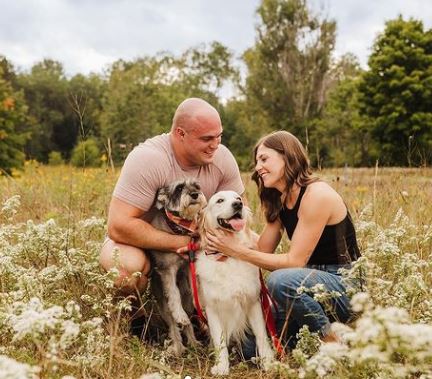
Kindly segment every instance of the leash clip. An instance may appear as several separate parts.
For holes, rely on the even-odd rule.
[[[196,241],[195,237],[191,237],[191,239],[189,243],[187,245],[189,260],[191,262],[195,262],[196,258],[196,256],[195,252],[199,249],[199,245]]]

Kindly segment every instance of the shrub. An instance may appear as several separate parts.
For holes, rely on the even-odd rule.
[[[48,164],[52,166],[55,166],[64,164],[64,161],[62,157],[60,152],[56,151],[52,151],[49,153],[48,160]]]
[[[100,166],[100,151],[95,140],[93,139],[87,139],[87,140],[80,142],[74,149],[72,153],[71,162],[73,166],[79,167]]]

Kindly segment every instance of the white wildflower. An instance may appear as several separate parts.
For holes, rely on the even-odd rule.
[[[60,346],[63,350],[64,349],[68,348],[77,338],[80,332],[80,325],[76,323],[71,320],[65,320],[62,324],[63,333],[60,338]]]
[[[351,300],[351,305],[354,312],[362,312],[368,309],[372,306],[370,297],[368,293],[364,292],[359,292],[354,295]]]
[[[1,214],[5,215],[8,220],[12,219],[14,215],[16,215],[17,211],[21,204],[20,199],[20,195],[14,195],[3,202],[2,209],[1,207],[0,214]]]
[[[64,313],[63,308],[59,306],[53,306],[47,309],[43,309],[43,305],[40,299],[36,298],[32,298],[28,304],[24,304],[21,311],[21,305],[18,309],[18,314],[10,314],[7,320],[10,326],[15,332],[14,340],[20,340],[24,338],[28,335],[38,338],[37,337],[44,334],[47,329],[55,329]]]
[[[34,379],[39,378],[37,374],[40,370],[40,368],[36,366],[31,366],[27,364],[17,362],[17,361],[4,355],[0,355],[0,379]]]

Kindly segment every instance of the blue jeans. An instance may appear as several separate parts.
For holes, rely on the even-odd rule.
[[[307,325],[310,331],[318,333],[323,338],[329,333],[331,322],[337,321],[343,323],[350,321],[354,315],[350,306],[350,300],[346,293],[346,289],[338,272],[339,268],[349,268],[351,265],[314,265],[303,268],[296,268],[280,269],[273,272],[268,276],[267,285],[270,292],[277,305],[277,310],[273,310],[277,331],[283,345],[291,349],[295,347],[297,340],[296,335],[303,325]],[[323,303],[315,300],[311,292],[298,293],[297,289],[300,287],[311,288],[318,284],[323,284],[325,292],[337,291],[342,296],[330,298]],[[248,334],[242,348],[244,358],[249,359],[256,355],[255,338]]]

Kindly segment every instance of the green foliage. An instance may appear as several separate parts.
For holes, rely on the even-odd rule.
[[[8,75],[13,71],[3,72],[3,63],[0,67],[0,170],[10,173],[12,168],[19,168],[23,165],[25,156],[23,150],[25,144],[29,134],[25,132],[25,125],[27,121],[27,113],[28,109],[26,105],[22,91],[17,91],[13,89],[11,82],[7,80]]]
[[[106,81],[102,77],[95,74],[90,74],[88,77],[81,74],[77,74],[68,81],[68,102],[75,114],[75,119],[79,125],[79,135],[83,138],[91,137],[100,138],[101,133],[100,118],[103,108],[102,104],[103,100],[103,96],[106,90]],[[82,120],[82,126],[80,123]]]
[[[59,165],[64,164],[64,161],[62,157],[60,152],[56,151],[52,151],[49,153],[48,160],[48,164],[51,166],[55,166]]]
[[[370,137],[369,123],[359,114],[358,88],[361,72],[357,59],[349,54],[342,57],[332,69],[330,73],[331,83],[321,118],[316,121],[310,137],[315,150],[310,152],[312,159],[316,166],[333,166],[340,167],[345,165],[354,166],[369,166],[375,163],[377,149]]]
[[[228,102],[221,112],[221,115],[224,127],[223,143],[233,152],[241,169],[245,171],[249,171],[253,162],[252,149],[259,138],[272,130],[268,124],[268,119],[264,114],[257,112],[252,112],[249,108],[250,104],[242,100],[235,99]]]
[[[30,121],[29,130],[31,134],[31,138],[27,143],[25,151],[28,158],[36,159],[42,162],[47,162],[49,152],[53,150],[61,151],[66,153],[70,151],[74,145],[78,134],[78,130],[74,124],[74,118],[72,110],[67,101],[67,80],[65,77],[62,65],[58,62],[47,59],[33,66],[31,72],[27,74],[20,74],[18,77],[18,84],[24,91],[29,108]]]
[[[263,0],[257,11],[260,21],[257,27],[257,44],[243,55],[249,71],[245,88],[247,100],[251,102],[250,110],[254,113],[254,106],[267,119],[271,129],[286,129],[301,137],[303,136],[308,144],[308,123],[320,114],[323,104],[326,87],[325,77],[329,69],[330,57],[335,41],[335,22],[313,14],[309,9],[305,0]]]
[[[400,15],[398,18],[387,22],[385,30],[376,40],[369,61],[370,70],[364,73],[362,82],[360,87],[362,110],[372,121],[372,135],[380,145],[381,149],[380,159],[384,164],[397,165],[429,164],[432,158],[432,30],[424,31],[422,22],[412,19],[405,21]]]
[[[96,142],[94,139],[89,139],[80,142],[73,150],[71,158],[71,162],[73,166],[80,167],[91,167],[100,166],[101,162],[101,154]]]
[[[110,139],[112,146],[112,156],[116,162],[121,162],[132,147],[150,137],[163,132],[168,132],[171,126],[173,114],[179,103],[188,97],[201,97],[207,100],[215,107],[219,108],[218,98],[211,92],[220,89],[224,82],[235,76],[235,71],[230,67],[231,53],[219,43],[213,43],[209,49],[203,48],[189,49],[181,56],[177,58],[167,54],[161,54],[154,57],[143,57],[132,62],[118,61],[112,65],[103,104],[103,112],[101,116],[101,132],[104,142]]]

